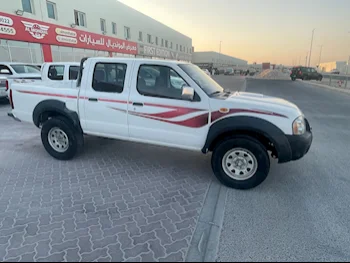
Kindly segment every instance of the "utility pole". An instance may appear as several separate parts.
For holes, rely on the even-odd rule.
[[[308,65],[310,67],[311,58],[312,50],[313,41],[315,28],[312,30],[311,46],[310,44],[309,60]]]
[[[319,60],[318,67],[320,65],[322,52],[323,45],[320,45],[320,51]]]
[[[305,63],[305,67],[307,67],[307,63],[308,55],[308,51],[306,54]]]

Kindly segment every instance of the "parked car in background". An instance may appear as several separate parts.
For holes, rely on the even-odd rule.
[[[329,73],[332,74],[340,74],[340,71],[336,69],[334,69]]]
[[[45,63],[42,65],[41,72],[42,81],[62,81],[73,80],[77,80],[78,76],[80,63],[76,62],[51,62],[49,63]]]
[[[290,76],[293,81],[297,80],[295,79],[310,80],[316,80],[321,81],[323,77],[323,75],[317,72],[314,68],[310,67],[294,67],[291,72]]]
[[[234,75],[235,71],[234,72],[233,68],[226,68],[224,74],[225,75]]]
[[[6,62],[0,62],[0,77],[1,81],[0,86],[0,98],[6,98],[7,96],[7,92],[6,92],[10,84],[15,80],[22,80],[20,81],[29,80],[41,80],[41,73],[39,68],[33,65],[29,64],[22,63]]]
[[[7,91],[6,93],[8,85],[7,80],[6,78],[0,78],[0,99],[6,98],[7,96]]]
[[[201,69],[209,76],[211,76],[211,74],[209,70],[207,69]]]

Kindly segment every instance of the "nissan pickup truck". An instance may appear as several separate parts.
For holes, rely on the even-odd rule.
[[[247,189],[255,187],[264,181],[268,175],[270,167],[269,153],[281,163],[297,160],[301,158],[309,151],[313,137],[309,123],[299,108],[295,105],[285,100],[258,94],[225,90],[197,66],[186,62],[132,58],[83,58],[80,64],[78,80],[75,88],[66,88],[58,89],[33,83],[32,85],[16,83],[10,87],[9,97],[12,110],[7,114],[17,120],[32,123],[41,129],[41,138],[43,146],[50,155],[59,160],[67,160],[73,158],[84,145],[84,135],[90,135],[118,139],[197,151],[205,154],[212,152],[211,163],[213,172],[220,181],[227,186],[238,189]]]

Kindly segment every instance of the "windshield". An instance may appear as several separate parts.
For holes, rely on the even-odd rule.
[[[13,64],[11,66],[16,73],[21,74],[33,73],[40,74],[41,72],[39,68],[35,66],[22,64]]]
[[[224,89],[216,82],[202,70],[197,66],[192,64],[179,64],[179,67],[186,72],[193,81],[209,96],[215,93],[220,93],[224,91]]]

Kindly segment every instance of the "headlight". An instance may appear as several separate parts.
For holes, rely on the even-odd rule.
[[[302,116],[300,116],[296,119],[295,119],[292,126],[293,130],[293,134],[296,135],[300,135],[304,134],[306,130],[306,126],[304,117]]]

